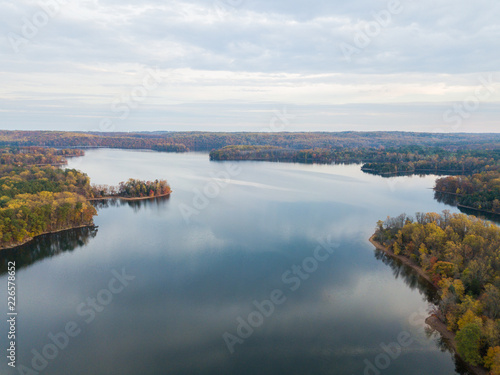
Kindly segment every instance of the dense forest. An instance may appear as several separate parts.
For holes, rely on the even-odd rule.
[[[385,156],[381,155],[379,160],[370,163],[366,163],[362,166],[362,170],[366,172],[378,174],[387,174],[408,173],[412,174],[427,173],[469,174],[489,170],[500,168],[500,149],[484,150],[470,150],[448,151],[441,149],[430,149],[423,153],[406,152],[405,150],[395,150]]]
[[[472,173],[496,168],[500,170],[500,146],[485,146],[485,149],[478,150],[472,149],[448,150],[437,147],[425,147],[410,145],[411,146],[371,148],[347,148],[325,149],[295,150],[263,146],[227,146],[221,149],[210,151],[210,160],[260,160],[311,163],[364,163],[362,170],[366,172],[382,175],[386,174],[409,173],[448,173],[459,174]]]
[[[10,165],[14,166],[19,165],[29,165],[33,166],[42,165],[63,165],[67,163],[66,159],[69,157],[83,156],[84,155],[83,151],[76,149],[64,149],[60,150],[43,148],[44,147],[12,147],[8,148],[0,149],[0,166],[6,165]]]
[[[453,176],[441,178],[436,181],[435,191],[448,194],[455,196],[456,202],[459,206],[466,207],[489,212],[500,215],[500,169],[493,171],[487,171],[467,176]]]
[[[87,176],[79,171],[67,169],[63,170],[53,165],[62,165],[66,163],[65,157],[82,155],[80,150],[59,150],[29,147],[31,148],[5,148],[0,150],[0,248],[12,246],[25,242],[38,235],[48,232],[52,232],[74,227],[90,225],[96,212],[95,208],[87,202],[86,196],[90,188],[89,180]]]
[[[441,215],[436,213],[417,213],[415,219],[404,215],[378,222],[374,239],[395,254],[404,256],[427,274],[438,289],[440,294],[439,311],[440,318],[446,323],[449,330],[456,333],[456,340],[459,353],[463,359],[474,366],[483,365],[490,369],[493,375],[500,375],[500,228],[487,221],[462,214],[454,214],[444,211]]]
[[[209,151],[233,145],[271,146],[294,150],[301,150],[353,148],[370,148],[417,145],[424,147],[443,147],[451,150],[464,149],[484,149],[500,142],[500,134],[467,134],[463,133],[449,134],[443,134],[404,132],[318,132],[290,133],[286,132],[272,133],[250,133],[244,132],[236,133],[194,132],[155,132],[121,133],[38,131],[11,131],[1,130],[0,135],[0,145],[19,146],[80,147],[108,147],[115,148],[148,149],[173,152],[194,151]]]

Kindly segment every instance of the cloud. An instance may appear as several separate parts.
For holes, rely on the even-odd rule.
[[[447,103],[464,100],[477,87],[479,78],[492,74],[500,81],[497,63],[500,52],[495,47],[500,35],[500,27],[495,16],[500,10],[500,4],[480,0],[473,3],[447,0],[440,2],[403,0],[381,1],[360,0],[349,2],[321,0],[311,4],[300,1],[218,0],[128,2],[109,0],[68,1],[54,0],[9,2],[1,0],[0,31],[5,37],[2,41],[0,73],[4,83],[0,95],[2,110],[18,114],[13,117],[0,116],[2,122],[19,121],[8,126],[35,126],[40,107],[49,105],[54,116],[61,118],[78,107],[78,123],[85,124],[85,119],[108,111],[112,103],[131,90],[151,68],[158,68],[166,79],[164,84],[149,95],[142,108],[153,111],[165,106],[189,104],[217,103],[217,108],[230,108],[235,102],[249,104],[268,103],[309,106],[313,117],[315,105],[426,103]],[[137,115],[136,121],[122,124],[130,129],[138,128],[143,117]],[[484,103],[498,103],[498,94],[487,97]],[[353,47],[356,52],[346,57],[345,45]],[[209,122],[216,123],[219,119],[206,111]],[[476,122],[478,128],[488,128],[486,122]],[[161,127],[162,118],[158,117],[154,123]],[[66,126],[70,129],[74,118]]]

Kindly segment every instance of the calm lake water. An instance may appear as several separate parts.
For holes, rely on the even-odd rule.
[[[409,272],[374,250],[368,241],[378,219],[420,211],[458,210],[433,200],[434,176],[384,178],[362,173],[359,166],[306,165],[259,162],[210,162],[206,153],[177,154],[103,149],[86,151],[86,156],[70,160],[69,166],[85,171],[96,184],[115,184],[128,178],[168,180],[174,192],[169,199],[111,204],[100,208],[95,223],[99,228],[74,230],[43,237],[17,250],[1,252],[0,300],[7,305],[5,264],[10,260],[16,261],[18,310],[17,323],[17,369],[9,368],[4,354],[0,360],[1,374],[35,374],[19,371],[21,365],[49,375],[79,375],[240,374],[441,375],[462,373],[436,333],[425,332],[423,321],[434,295]],[[0,333],[3,352],[7,347],[7,325],[3,322]]]

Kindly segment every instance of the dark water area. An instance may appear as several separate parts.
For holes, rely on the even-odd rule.
[[[21,248],[0,252],[0,301],[7,301],[7,262],[16,261],[17,311],[17,369],[8,367],[5,355],[0,360],[0,374],[37,373],[54,375],[155,374],[247,374],[436,375],[465,373],[438,335],[425,329],[424,321],[436,300],[435,292],[407,268],[375,250],[368,240],[378,220],[398,214],[458,209],[435,200],[432,188],[436,176],[383,178],[361,172],[360,165],[311,165],[261,162],[210,162],[207,153],[168,154],[155,152],[101,149],[87,151],[84,157],[70,159],[68,167],[85,171],[96,184],[115,184],[129,178],[168,180],[173,190],[171,197],[151,200],[97,202],[96,226],[41,237]],[[0,342],[7,349],[7,324],[0,325]]]
[[[491,221],[496,224],[500,226],[500,215],[495,215],[497,214],[477,210],[462,206],[458,205],[457,196],[453,194],[449,194],[437,191],[434,192],[434,197],[438,202],[443,203],[450,206],[457,207],[460,212],[468,215],[472,215],[487,220]]]
[[[65,252],[70,252],[80,247],[83,247],[88,244],[89,240],[97,235],[98,228],[94,226],[67,230],[51,234],[47,234],[36,237],[33,241],[15,248],[3,250],[0,257],[0,275],[6,274],[8,269],[8,262],[15,262],[17,270],[28,267],[33,264],[44,259],[56,256]]]

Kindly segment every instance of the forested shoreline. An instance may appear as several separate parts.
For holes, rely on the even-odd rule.
[[[479,172],[499,168],[500,154],[500,146],[487,146],[483,149],[470,149],[450,150],[438,147],[425,147],[414,145],[395,147],[367,148],[345,148],[294,150],[277,147],[240,145],[241,146],[227,146],[221,149],[210,151],[210,159],[218,161],[231,160],[250,160],[296,162],[305,163],[363,164],[362,170],[366,172],[381,175],[392,175],[400,173],[438,173],[465,174]]]
[[[88,176],[74,169],[62,169],[57,166],[66,164],[65,156],[82,156],[81,150],[59,150],[31,147],[27,148],[2,148],[0,156],[0,248],[14,247],[24,243],[39,235],[93,224],[93,218],[97,213],[95,209],[86,199],[86,195],[90,187],[90,182]]]
[[[415,219],[404,215],[378,222],[373,239],[397,256],[402,256],[425,273],[438,290],[440,295],[439,309],[436,315],[444,322],[449,330],[455,333],[458,353],[466,362],[474,366],[486,366],[492,375],[500,375],[500,228],[485,220],[462,214],[454,214],[444,211],[441,215],[436,213],[417,213]]]

